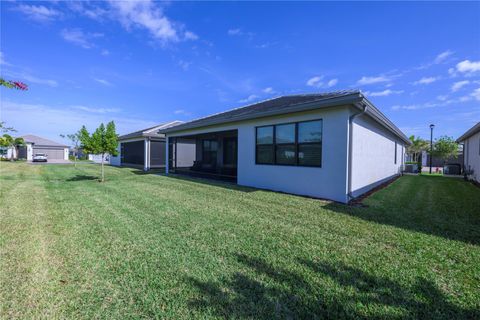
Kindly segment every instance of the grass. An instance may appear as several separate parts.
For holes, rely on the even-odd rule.
[[[290,318],[376,318],[474,319],[480,316],[480,189],[459,179],[427,176],[405,176],[364,201],[367,207],[350,207],[334,203],[212,182],[147,174],[131,169],[107,167],[107,183],[97,183],[98,166],[90,164],[36,166],[20,163],[0,163],[0,318],[162,318],[185,319],[243,318],[254,319]]]

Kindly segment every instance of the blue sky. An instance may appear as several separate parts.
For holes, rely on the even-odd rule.
[[[294,2],[138,2],[83,2],[41,1],[29,2],[1,2],[1,76],[7,79],[21,80],[30,86],[28,92],[1,89],[1,119],[16,128],[19,134],[31,133],[60,141],[58,134],[76,132],[84,123],[91,131],[101,122],[115,120],[120,134],[172,120],[189,120],[281,95],[360,88],[374,104],[408,135],[412,134],[429,137],[429,123],[436,123],[435,135],[447,135],[457,137],[480,120],[480,2],[424,2],[420,3],[376,2]]]

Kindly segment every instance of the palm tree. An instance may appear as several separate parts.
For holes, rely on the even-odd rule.
[[[413,135],[409,137],[409,139],[412,143],[408,148],[408,153],[411,154],[414,162],[418,162],[418,157],[422,152],[423,151],[428,150],[429,146],[429,142]]]
[[[14,162],[14,156],[18,156],[18,147],[23,146],[25,143],[23,138],[15,138],[7,134],[4,134],[3,137],[0,137],[0,145],[4,147],[11,148],[12,150],[10,160]]]

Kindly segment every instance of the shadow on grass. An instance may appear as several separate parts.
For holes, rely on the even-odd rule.
[[[72,182],[73,181],[77,181],[94,180],[99,180],[99,177],[90,175],[88,175],[81,174],[67,179],[66,181]]]
[[[192,308],[205,312],[213,312],[215,316],[224,318],[257,319],[343,319],[347,318],[390,319],[418,318],[423,319],[477,319],[480,315],[479,310],[465,310],[449,302],[443,294],[431,281],[421,278],[411,287],[406,287],[390,279],[369,274],[361,270],[340,263],[315,262],[307,260],[298,260],[300,267],[306,270],[303,274],[289,270],[274,267],[260,259],[238,254],[238,261],[250,270],[248,274],[237,272],[230,277],[219,282],[205,282],[192,278],[187,279],[197,288],[201,298],[189,302]]]
[[[174,174],[170,174],[166,177],[170,178],[188,182],[206,185],[224,188],[237,191],[244,192],[253,192],[261,190],[261,189],[252,188],[238,185],[234,182],[230,181],[225,181],[216,179],[212,179],[199,177],[195,177],[187,175]]]

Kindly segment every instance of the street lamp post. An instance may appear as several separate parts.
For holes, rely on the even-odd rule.
[[[433,129],[435,126],[436,125],[432,124],[430,126],[431,131],[430,148],[430,159],[429,164],[430,166],[429,173],[432,174],[432,167],[433,149]]]

